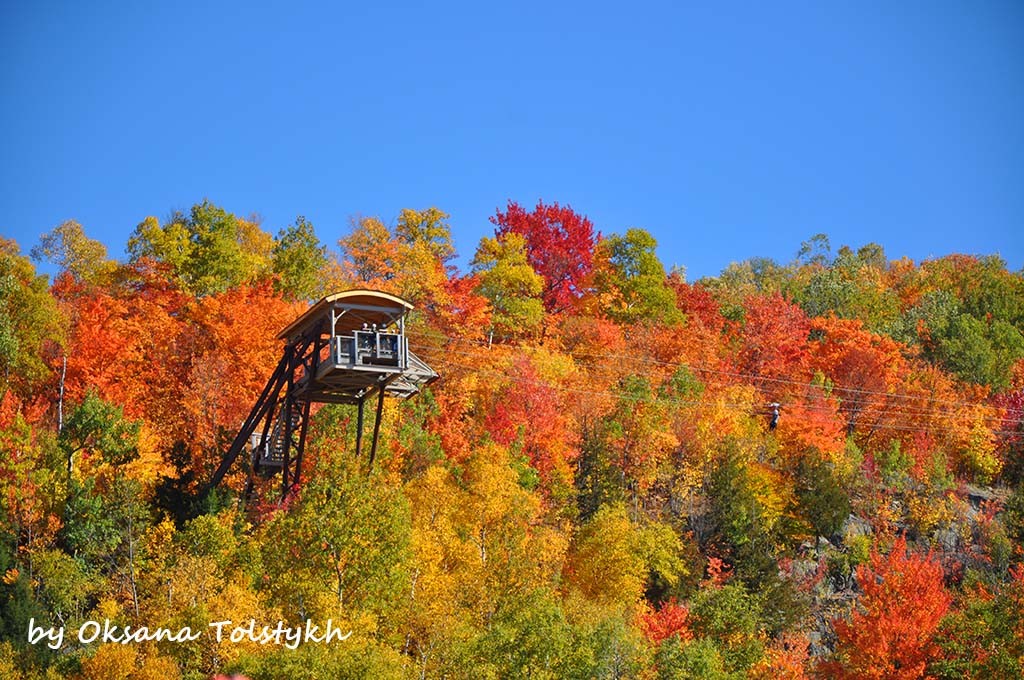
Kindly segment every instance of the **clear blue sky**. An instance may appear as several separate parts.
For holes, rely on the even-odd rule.
[[[75,218],[119,256],[133,227],[147,215],[163,216],[206,198],[240,215],[259,214],[273,234],[301,213],[314,223],[322,240],[333,245],[356,213],[393,219],[402,207],[437,206],[448,211],[463,265],[490,226],[487,218],[510,198],[531,207],[539,198],[571,204],[607,235],[637,225],[654,233],[664,263],[687,266],[690,280],[755,255],[790,261],[803,240],[818,232],[829,233],[834,247],[880,241],[891,257],[999,252],[1014,270],[1024,266],[1024,5],[1017,0],[956,2],[657,3],[439,2],[280,3],[30,2],[0,0],[0,234],[15,238],[26,251],[62,219]]]

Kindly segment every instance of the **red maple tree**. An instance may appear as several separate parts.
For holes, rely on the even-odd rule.
[[[594,233],[592,221],[575,212],[568,206],[561,206],[556,202],[547,206],[540,200],[533,212],[528,212],[514,201],[510,201],[505,212],[498,211],[490,220],[497,227],[496,234],[499,239],[510,233],[520,234],[526,239],[527,261],[545,281],[542,297],[547,312],[562,312],[585,293],[587,279],[592,269],[593,249],[600,235]]]
[[[686,642],[693,639],[688,608],[678,603],[674,597],[662,604],[660,608],[643,612],[640,616],[640,626],[648,640],[654,644],[658,644],[667,639],[677,635],[680,642]]]
[[[923,677],[928,663],[938,657],[939,649],[934,637],[938,625],[950,607],[951,597],[944,587],[942,567],[930,552],[926,555],[908,552],[905,540],[901,536],[887,556],[873,549],[868,564],[860,566],[857,571],[858,581],[863,593],[849,619],[838,619],[834,623],[837,640],[835,659],[820,666],[824,676],[839,679],[907,679]]]

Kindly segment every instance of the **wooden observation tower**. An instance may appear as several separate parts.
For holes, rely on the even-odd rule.
[[[282,499],[299,482],[311,403],[355,404],[358,408],[356,455],[361,455],[365,404],[369,398],[377,401],[369,461],[371,466],[375,457],[385,395],[404,399],[414,395],[439,375],[408,349],[405,333],[405,317],[413,307],[408,301],[386,293],[367,290],[350,290],[324,297],[283,330],[278,337],[284,341],[283,355],[210,482],[208,489],[217,486],[242,452],[252,454],[247,496],[252,489],[254,472],[268,477],[280,471]]]

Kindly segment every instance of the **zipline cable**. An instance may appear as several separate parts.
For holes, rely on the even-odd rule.
[[[693,371],[746,379],[752,382],[756,381],[771,382],[806,387],[810,386],[819,387],[815,383],[755,374],[694,366],[683,362],[669,362],[648,357],[588,352],[579,352],[567,351],[568,356],[582,356],[597,358],[619,359],[632,362],[640,362],[670,367],[684,368]],[[977,402],[955,401],[936,397],[870,390],[838,386],[833,386],[830,391],[902,399],[910,399],[934,402],[955,406],[976,407]],[[465,342],[483,347],[489,346],[486,341],[467,338],[457,338],[442,334],[440,336],[434,335],[452,342]],[[1024,416],[1024,409],[1001,407],[1008,412]],[[1005,418],[1002,420],[1013,421],[1017,419]]]
[[[702,400],[691,400],[660,397],[638,398],[621,391],[594,390],[556,385],[543,381],[519,378],[520,382],[538,387],[553,389],[557,391],[672,405],[719,405],[749,413],[750,405],[729,402]],[[914,412],[881,406],[874,407],[883,410],[883,415],[891,415],[913,417],[929,417],[934,420],[962,421],[972,416],[960,416],[944,411],[931,410]],[[876,430],[880,429],[937,434],[948,434],[945,430],[924,426],[907,426],[889,423],[876,422],[867,429]],[[509,373],[480,368],[468,369],[474,373],[509,379]],[[837,415],[837,409],[817,407],[812,405],[804,404],[801,410]],[[412,348],[419,351],[436,352],[447,350],[446,346],[435,344],[431,345],[423,344]],[[487,352],[472,352],[461,351],[463,355],[467,354],[479,358],[494,358],[494,354]],[[1014,436],[1021,433],[1011,430],[996,430],[989,430],[994,435]],[[809,388],[821,389],[821,385],[788,381]],[[870,412],[866,409],[859,417],[863,418]],[[445,360],[440,360],[445,363],[450,363]]]

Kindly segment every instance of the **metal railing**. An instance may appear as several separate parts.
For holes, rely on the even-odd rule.
[[[331,353],[333,362],[336,366],[357,367],[391,367],[403,370],[408,366],[407,350],[405,338],[398,334],[373,331],[356,331],[350,336],[336,336],[331,339]]]

